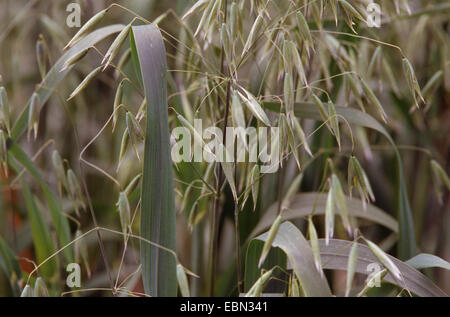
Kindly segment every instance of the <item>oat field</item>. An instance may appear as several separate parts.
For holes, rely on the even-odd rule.
[[[450,293],[450,2],[435,0],[243,0],[93,1],[1,0],[0,9],[0,296],[42,297],[247,296],[330,297],[441,297]]]

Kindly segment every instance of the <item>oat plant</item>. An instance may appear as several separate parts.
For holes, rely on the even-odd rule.
[[[0,216],[0,296],[256,296],[275,294],[286,296],[447,296],[450,291],[450,245],[449,116],[450,88],[449,3],[435,0],[376,0],[381,10],[378,28],[369,23],[374,14],[373,1],[360,0],[300,1],[219,0],[133,2],[126,5],[99,0],[83,7],[83,25],[75,30],[65,26],[65,3],[32,1],[22,8],[14,1],[1,2],[2,26],[0,33],[0,150],[2,194]],[[268,132],[265,146],[251,138],[251,130]],[[232,148],[222,151],[229,138],[237,142]],[[192,144],[202,146],[200,160]],[[190,136],[175,133],[182,128]],[[228,154],[233,160],[217,159]]]

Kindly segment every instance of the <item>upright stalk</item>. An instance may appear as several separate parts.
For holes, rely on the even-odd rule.
[[[221,189],[223,181],[223,172],[222,168],[219,163],[217,166],[218,170],[218,178],[216,190],[216,194],[214,204],[214,208],[213,213],[211,219],[211,236],[212,236],[210,249],[211,257],[210,256],[211,261],[209,281],[209,296],[214,296],[215,280],[215,276],[217,264],[218,240],[218,224],[217,220],[220,213],[220,207]],[[225,144],[226,138],[226,128],[228,124],[228,119],[230,103],[230,86],[231,82],[228,79],[227,84],[226,96],[225,115],[223,129],[223,135],[222,144]],[[222,42],[221,50],[220,73],[222,76],[224,73],[224,64],[225,60],[224,47]],[[224,0],[224,22],[226,22],[227,14],[227,0]],[[217,98],[217,104],[220,109],[221,101],[220,96],[218,93]],[[219,16],[219,23],[220,21],[220,14]]]
[[[239,213],[238,202],[236,199],[234,202],[234,209],[235,231],[235,239],[236,259],[237,281],[237,289],[239,294],[242,293],[241,280],[242,282],[241,269],[241,259],[240,246],[239,225]],[[237,164],[236,162],[235,169],[235,178],[237,181]]]
[[[218,178],[216,191],[216,195],[214,203],[214,209],[212,217],[212,222],[211,227],[213,231],[212,234],[212,243],[211,270],[209,295],[214,296],[215,279],[215,275],[217,263],[218,243],[218,231],[219,231],[217,219],[219,218],[220,210],[221,188],[224,180],[222,168],[219,163],[217,166],[218,170]],[[228,80],[227,85],[226,101],[223,134],[223,138],[222,142],[225,144],[226,138],[226,128],[228,124],[228,120],[230,104],[230,88],[231,82]]]

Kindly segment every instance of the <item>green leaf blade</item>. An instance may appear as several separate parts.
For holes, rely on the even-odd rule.
[[[36,252],[37,261],[39,265],[48,258],[52,256],[55,251],[54,243],[52,241],[49,229],[44,220],[42,214],[38,208],[28,186],[22,181],[22,186],[26,204],[28,213],[28,217],[33,235],[33,242]],[[52,258],[44,265],[40,269],[40,271],[44,277],[49,278],[58,273],[56,259]]]
[[[309,192],[294,195],[290,202],[289,208],[283,212],[283,220],[292,220],[298,218],[302,218],[310,215],[314,209],[314,215],[324,215],[327,197],[327,193]],[[396,220],[387,213],[372,204],[367,204],[367,209],[364,210],[362,201],[354,197],[352,198],[346,196],[346,202],[350,216],[362,218],[384,226],[396,233],[398,232],[398,224]],[[262,232],[270,227],[277,215],[277,202],[269,207],[262,218],[253,231],[250,237],[253,237]],[[340,213],[339,208],[337,213]]]
[[[389,273],[384,277],[385,281],[406,289],[415,294],[422,297],[443,297],[448,296],[428,278],[411,266],[404,262],[388,255],[388,257],[398,268],[402,274],[403,280],[399,281]],[[324,269],[339,270],[347,270],[347,266],[350,252],[354,243],[355,242],[336,239],[331,239],[327,245],[324,239],[319,239],[320,251]],[[367,269],[369,264],[379,262],[377,258],[366,245],[358,243],[358,250],[357,261],[355,267],[355,272],[362,274],[368,275],[372,272]]]
[[[163,40],[159,30],[155,25],[133,26],[132,31],[135,42],[136,51],[132,52],[138,58],[147,100],[147,124],[145,138],[143,179],[142,184],[141,232],[142,237],[174,251],[176,247],[174,192],[169,136],[167,106],[166,55]],[[141,247],[142,276],[145,292],[152,296],[177,296],[177,286],[176,261],[173,254],[155,246],[142,242]]]
[[[58,238],[61,247],[68,245],[71,241],[68,219],[64,216],[60,202],[50,189],[32,160],[28,156],[16,143],[12,143],[9,148],[9,156],[14,157],[34,178],[39,184],[44,194]],[[73,262],[74,256],[71,247],[67,247],[62,251],[67,262],[69,263]]]

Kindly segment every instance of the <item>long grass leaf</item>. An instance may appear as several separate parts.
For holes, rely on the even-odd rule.
[[[283,220],[292,220],[298,218],[302,218],[309,215],[314,209],[314,215],[324,215],[327,197],[327,193],[321,193],[311,192],[309,193],[303,193],[295,195],[290,202],[289,208],[283,212]],[[361,200],[353,198],[346,197],[346,202],[348,209],[349,215],[371,221],[380,224],[394,232],[398,232],[398,225],[396,220],[387,213],[372,204],[368,204],[366,210],[363,209]],[[249,236],[252,237],[266,230],[270,227],[277,215],[278,206],[277,202],[269,207],[260,221]]]
[[[427,277],[409,265],[389,255],[387,257],[397,266],[401,273],[403,278],[401,282],[397,280],[389,273],[384,277],[384,281],[397,285],[401,288],[405,288],[417,295],[423,297],[445,297],[447,295]],[[330,239],[328,246],[323,239],[319,239],[319,243],[321,252],[321,257],[324,269],[339,270],[346,270],[351,249],[354,242],[335,239]],[[367,268],[369,264],[378,262],[377,258],[366,245],[358,243],[358,251],[357,262],[355,268],[355,272],[367,275],[371,273]]]
[[[167,71],[165,46],[160,31],[155,25],[134,26],[132,30],[136,51],[131,53],[138,57],[147,102],[147,120],[145,136],[144,165],[142,180],[141,233],[142,237],[172,250],[176,248],[175,212],[174,203],[174,191],[169,137],[168,120],[167,86],[166,75]],[[142,243],[141,250],[142,273],[145,292],[152,296],[177,296],[177,286],[176,261],[173,255],[159,248]]]
[[[431,254],[421,253],[412,258],[405,262],[406,263],[416,269],[421,269],[433,267],[437,267],[442,268],[448,270],[450,270],[450,263],[439,257]]]
[[[22,187],[27,208],[28,215],[28,219],[30,223],[33,239],[34,248],[36,252],[37,261],[38,265],[49,257],[56,251],[51,237],[50,232],[41,212],[38,208],[34,199],[26,183],[22,181]],[[40,271],[44,277],[49,278],[58,273],[56,259],[52,258],[44,265],[40,269]]]
[[[62,211],[62,207],[59,200],[50,189],[32,160],[28,156],[14,141],[9,148],[9,155],[16,159],[34,178],[39,184],[44,194],[57,235],[61,246],[69,244],[71,240],[68,220],[64,215]],[[67,262],[73,262],[73,253],[71,247],[68,247],[63,250],[63,253]]]
[[[20,288],[18,283],[22,276],[22,272],[19,265],[17,260],[12,250],[6,243],[0,235],[0,268],[3,272],[9,279],[9,280],[13,294],[18,295],[20,294]]]

